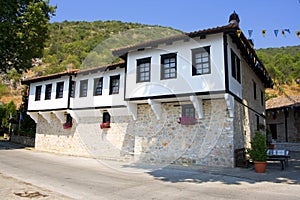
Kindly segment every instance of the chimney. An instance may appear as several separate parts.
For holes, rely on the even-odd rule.
[[[232,24],[236,24],[238,27],[239,25],[240,20],[238,15],[237,15],[235,11],[230,15],[229,19],[229,23]]]

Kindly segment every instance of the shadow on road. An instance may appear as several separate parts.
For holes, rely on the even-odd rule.
[[[1,139],[0,142],[0,150],[4,150],[17,149],[24,149],[26,146],[20,144],[14,143],[4,139]]]
[[[152,171],[146,172],[154,177],[158,180],[175,183],[181,182],[202,183],[213,182],[217,182],[227,184],[233,184],[237,185],[247,182],[245,183],[253,184],[261,182],[285,183],[288,184],[300,184],[300,152],[291,152],[291,158],[288,166],[285,170],[281,170],[281,166],[280,163],[274,162],[268,162],[267,169],[266,173],[255,173],[253,166],[246,168],[224,168],[218,167],[196,166],[185,166],[169,165]],[[138,164],[134,166],[126,166],[131,167],[141,168],[142,166]]]

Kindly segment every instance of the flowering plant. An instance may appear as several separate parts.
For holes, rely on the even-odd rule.
[[[179,124],[186,125],[193,125],[197,123],[197,119],[192,117],[180,117],[178,121]]]
[[[67,122],[63,124],[63,129],[67,129],[72,127],[72,122]]]
[[[100,126],[101,129],[106,128],[110,128],[111,126],[110,127],[110,122],[109,121],[107,122],[101,123]]]

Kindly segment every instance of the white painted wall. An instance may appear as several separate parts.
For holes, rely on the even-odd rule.
[[[171,45],[160,45],[156,48],[146,49],[143,51],[133,51],[128,54],[128,58],[126,84],[126,98],[135,98],[151,96],[168,95],[179,94],[225,90],[225,82],[223,42],[223,35],[221,32],[220,34],[210,35],[205,38],[207,39],[191,39],[187,42],[181,41],[175,42]],[[192,57],[192,49],[198,48],[210,46],[211,64],[211,74],[192,76],[192,65],[191,61]],[[173,79],[161,80],[160,63],[161,55],[168,53],[177,53],[177,78]],[[136,59],[151,57],[151,78],[150,82],[136,83]]]
[[[71,98],[70,107],[73,108],[87,108],[98,107],[115,106],[126,105],[124,101],[124,77],[125,69],[123,68],[119,68],[114,70],[102,72],[85,74],[79,74],[72,80],[76,81],[75,96],[75,98]],[[110,76],[114,76],[116,75],[120,75],[120,81],[119,94],[115,94],[109,95]],[[100,78],[103,77],[103,86],[102,95],[98,96],[94,96],[94,79],[96,78]],[[85,80],[88,79],[88,92],[87,97],[79,97],[80,89],[80,82],[81,80]]]
[[[54,109],[65,108],[67,107],[68,95],[69,81],[69,77],[67,76],[63,76],[63,77],[55,79],[44,81],[33,83],[30,84],[29,97],[28,110],[41,110]],[[58,82],[61,82],[64,81],[64,83],[63,98],[56,99],[56,87]],[[45,100],[45,88],[47,84],[51,84],[52,82],[52,88],[51,99],[49,100]],[[38,85],[42,85],[41,99],[39,101],[35,101],[35,96],[36,86],[40,86]]]
[[[243,96],[242,91],[242,84],[241,84],[243,82],[242,78],[243,68],[248,67],[250,66],[245,66],[246,63],[244,62],[239,50],[237,48],[236,44],[233,43],[231,38],[227,36],[228,46],[227,45],[228,59],[228,68],[229,86],[229,90],[242,99]],[[234,52],[239,58],[241,62],[240,61],[241,77],[241,83],[238,82],[237,80],[232,77],[232,72],[231,67],[232,63],[231,58],[231,48]]]

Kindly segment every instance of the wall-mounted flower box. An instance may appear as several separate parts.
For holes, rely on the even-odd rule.
[[[180,117],[178,121],[179,124],[186,125],[193,125],[198,123],[197,119],[196,118],[188,117]]]
[[[104,122],[106,123],[101,123],[100,126],[101,129],[108,128],[112,127],[110,126],[110,122]]]
[[[72,127],[72,122],[67,122],[63,124],[63,129],[67,129]]]

